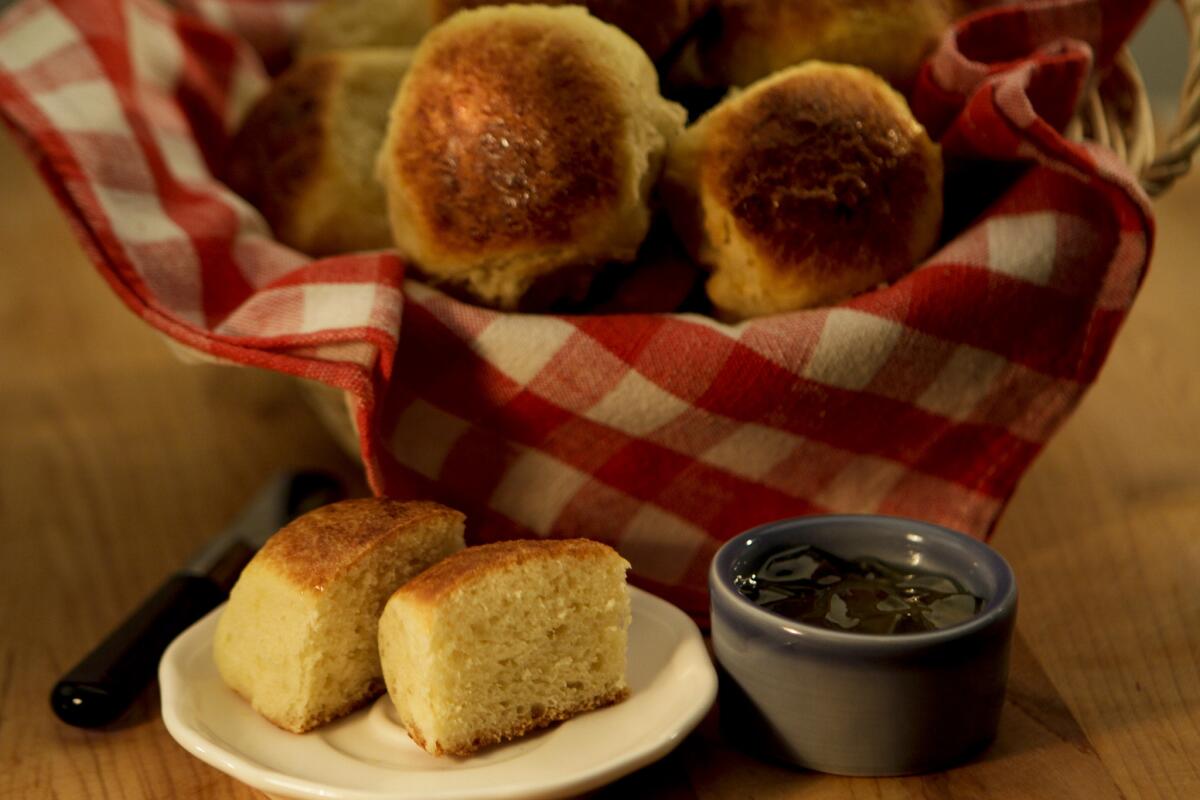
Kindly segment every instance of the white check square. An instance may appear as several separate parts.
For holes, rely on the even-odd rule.
[[[436,480],[439,476],[443,465],[453,446],[469,428],[468,423],[421,400],[416,400],[400,414],[390,440],[390,449],[401,464],[430,479]]]
[[[1040,285],[1048,284],[1053,272],[1057,247],[1057,215],[1051,211],[1025,214],[997,216],[987,221],[988,263],[991,269]]]
[[[700,460],[736,475],[754,480],[761,480],[801,444],[802,440],[793,434],[753,423],[739,425],[734,432],[700,455]]]
[[[966,419],[982,399],[990,393],[1008,362],[1002,357],[994,353],[963,345],[956,348],[937,376],[916,401],[918,406],[955,420]]]
[[[625,375],[618,384],[586,412],[585,417],[633,436],[642,437],[665,425],[690,407],[687,403],[631,369]]]
[[[473,349],[485,360],[521,385],[527,385],[550,361],[576,330],[574,326],[552,317],[502,314],[497,316],[472,342]]]
[[[118,134],[132,138],[132,132],[125,118],[112,85],[105,81],[97,79],[68,84],[56,90],[33,94],[32,99],[53,126],[62,132]]]
[[[79,37],[76,31],[53,6],[47,5],[10,29],[0,41],[0,65],[10,71],[20,71],[54,54],[64,47],[77,41]]]
[[[536,450],[526,449],[509,465],[489,502],[492,508],[542,536],[549,535],[562,510],[590,477],[572,467]]]
[[[376,287],[372,284],[331,284],[309,284],[304,286],[303,315],[298,333],[312,333],[324,330],[359,327],[370,324],[376,297]]]
[[[834,309],[829,313],[816,348],[805,367],[804,376],[818,382],[850,390],[861,390],[867,386],[887,361],[901,335],[902,327],[895,323],[867,313],[846,309]]]

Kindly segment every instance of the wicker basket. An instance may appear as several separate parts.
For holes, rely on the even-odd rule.
[[[1200,144],[1200,25],[1200,0],[1178,0],[1189,31],[1189,61],[1180,100],[1179,114],[1169,130],[1161,134],[1157,131],[1143,80],[1131,52],[1125,47],[1119,54],[1110,70],[1086,95],[1075,118],[1066,131],[1068,138],[1077,141],[1092,141],[1110,149],[1139,176],[1141,184],[1152,197],[1159,196],[1190,169],[1193,154]],[[317,414],[345,450],[355,458],[359,457],[359,437],[352,420],[347,398],[341,390],[305,380],[305,395]]]
[[[1136,64],[1127,47],[1121,51],[1108,74],[1086,96],[1076,117],[1066,131],[1067,137],[1077,141],[1092,141],[1109,148],[1137,174],[1142,185],[1152,197],[1161,195],[1179,178],[1189,171],[1193,154],[1200,143],[1200,25],[1200,0],[1179,0],[1189,33],[1189,59],[1181,92],[1179,113],[1171,128],[1160,136],[1155,126],[1144,84]]]

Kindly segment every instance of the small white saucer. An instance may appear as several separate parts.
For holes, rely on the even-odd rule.
[[[159,667],[163,719],[170,734],[191,754],[237,779],[274,797],[349,800],[556,798],[589,791],[667,755],[699,723],[716,698],[716,675],[696,625],[677,607],[631,587],[633,620],[629,636],[628,665],[629,697],[621,703],[576,717],[548,730],[486,750],[470,758],[432,757],[415,745],[398,722],[386,694],[369,707],[303,735],[285,732],[263,719],[221,681],[212,656],[212,641],[220,609],[215,610],[179,636],[166,651]]]

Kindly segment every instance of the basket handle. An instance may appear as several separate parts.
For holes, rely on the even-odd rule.
[[[1200,0],[1178,0],[1187,24],[1189,39],[1189,55],[1184,84],[1181,93],[1179,114],[1164,142],[1153,159],[1142,171],[1141,182],[1148,193],[1153,197],[1161,194],[1190,169],[1193,155],[1200,143],[1200,23]]]

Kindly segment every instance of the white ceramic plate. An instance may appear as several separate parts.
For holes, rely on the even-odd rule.
[[[399,724],[386,695],[367,708],[301,736],[283,731],[264,720],[222,682],[214,664],[211,646],[220,609],[215,610],[178,637],[164,655],[159,668],[163,719],[170,734],[191,754],[237,779],[274,797],[349,800],[556,798],[591,790],[657,760],[674,748],[703,718],[716,696],[716,675],[697,627],[681,610],[647,593],[631,588],[633,619],[629,637],[628,673],[631,695],[621,703],[582,715],[543,732],[488,749],[470,758],[432,757],[416,746]]]

